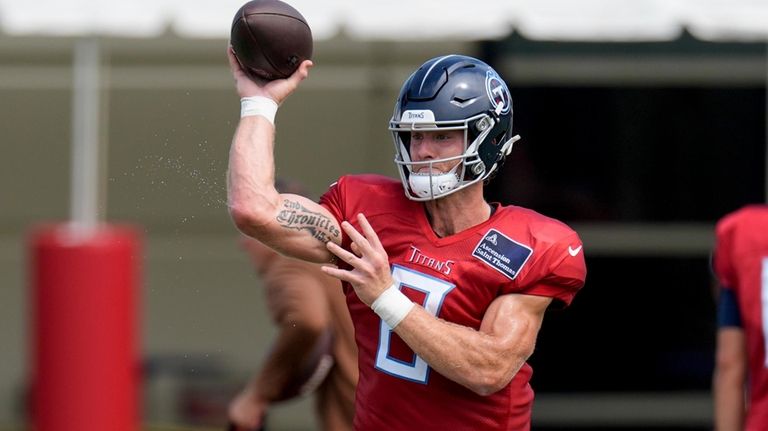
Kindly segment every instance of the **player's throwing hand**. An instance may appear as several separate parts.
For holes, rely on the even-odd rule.
[[[303,61],[297,70],[289,77],[285,79],[277,79],[269,81],[249,77],[242,68],[236,58],[231,46],[229,46],[227,52],[230,68],[236,83],[236,90],[241,98],[245,97],[262,96],[273,100],[279,105],[296,89],[301,81],[308,77],[309,70],[313,65],[312,60],[307,60]]]

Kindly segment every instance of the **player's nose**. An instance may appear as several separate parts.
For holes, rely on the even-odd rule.
[[[429,160],[434,159],[434,146],[432,142],[429,138],[423,138],[411,145],[411,158],[415,161]]]

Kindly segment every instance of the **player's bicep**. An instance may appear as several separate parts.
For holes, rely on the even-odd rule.
[[[326,244],[329,240],[341,245],[341,231],[339,223],[331,213],[323,206],[303,196],[291,194],[281,194],[274,213],[263,228],[265,232],[260,235],[260,240],[282,254],[304,260],[320,263],[326,263],[331,261],[333,256],[326,248]]]

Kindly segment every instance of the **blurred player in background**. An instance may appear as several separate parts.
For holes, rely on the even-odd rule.
[[[273,403],[292,399],[314,392],[317,418],[322,430],[329,431],[351,430],[354,411],[354,393],[357,380],[357,357],[352,324],[339,281],[322,273],[318,265],[282,256],[253,238],[242,236],[241,245],[249,255],[257,274],[261,278],[268,310],[277,328],[276,337],[260,368],[252,380],[229,405],[230,430],[249,431],[263,428],[266,414]],[[277,186],[280,191],[307,196],[306,192],[299,183],[280,180]]]
[[[240,230],[281,252],[305,260],[328,264],[322,270],[342,280],[358,346],[360,378],[356,394],[354,428],[361,431],[396,430],[529,430],[534,393],[529,384],[532,371],[526,360],[532,353],[545,312],[552,305],[567,306],[584,283],[586,269],[579,235],[562,223],[523,208],[486,202],[483,196],[484,182],[494,173],[519,137],[512,134],[512,100],[506,84],[492,68],[477,59],[459,55],[442,56],[425,62],[404,83],[390,123],[401,181],[377,175],[347,175],[335,182],[318,203],[297,195],[281,194],[274,188],[274,118],[277,108],[308,75],[312,63],[306,60],[289,79],[254,82],[245,75],[230,50],[229,60],[241,101],[241,117],[230,151],[228,193],[231,216]],[[339,139],[354,139],[361,148],[370,144],[346,132],[340,118]],[[329,152],[308,136],[306,154]]]
[[[718,431],[742,430],[753,431],[768,431],[768,358],[766,354],[768,331],[768,206],[764,205],[748,206],[726,216],[716,226],[716,245],[713,257],[713,268],[720,284],[718,307],[718,325],[716,363],[714,378],[715,424]]]

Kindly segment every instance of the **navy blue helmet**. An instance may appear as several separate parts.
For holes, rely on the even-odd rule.
[[[407,195],[412,200],[422,201],[440,198],[488,178],[499,166],[520,136],[512,136],[512,101],[508,87],[494,69],[478,59],[461,55],[447,55],[428,60],[406,80],[399,94],[389,128],[392,133],[396,150],[395,160]],[[412,131],[464,130],[464,152],[460,156],[424,162],[412,162],[410,155],[410,141]],[[431,169],[426,173],[417,173],[419,166],[456,160],[460,161],[451,172],[435,174]]]

